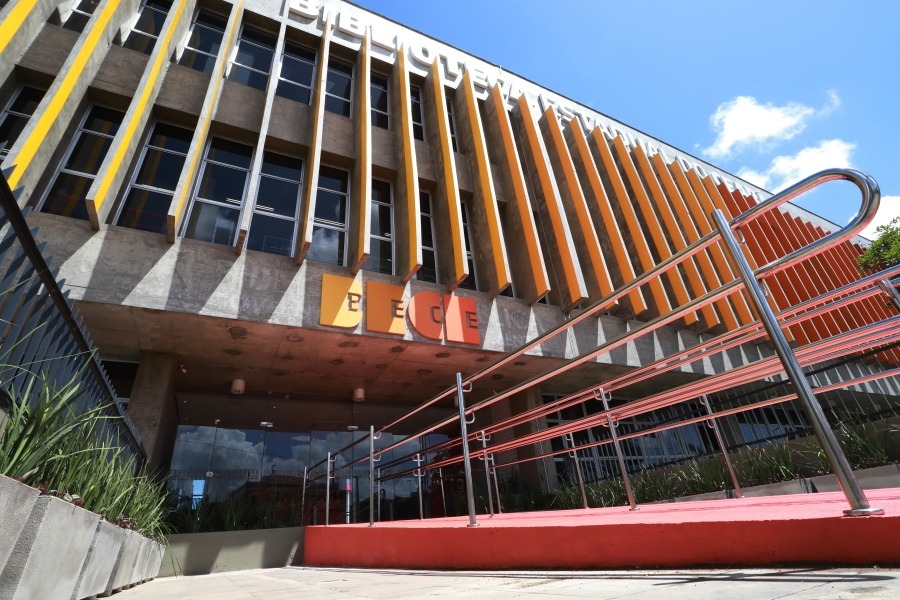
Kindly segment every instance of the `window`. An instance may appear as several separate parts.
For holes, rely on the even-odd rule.
[[[117,225],[141,230],[162,233],[166,232],[167,216],[173,196],[180,177],[193,134],[192,131],[164,123],[156,123],[147,141],[138,167],[135,171],[129,189],[117,220]]]
[[[22,87],[0,117],[0,163],[5,158],[27,124],[45,94],[45,91],[30,87]]]
[[[269,73],[271,68],[276,40],[275,36],[267,32],[249,26],[244,24],[238,44],[237,53],[228,76],[229,80],[265,91],[267,87]]]
[[[352,65],[333,58],[328,61],[326,88],[325,109],[330,112],[349,117],[351,112],[352,69]]]
[[[250,170],[253,147],[219,138],[213,138],[208,146],[190,214],[187,219],[185,237],[221,244],[230,245],[234,243]]]
[[[454,116],[453,102],[451,97],[447,95],[447,112],[450,138],[453,151],[458,152],[456,133],[455,114]]]
[[[180,64],[208,74],[212,73],[222,41],[227,23],[226,18],[216,14],[201,10],[196,14],[187,43],[179,61]]]
[[[416,274],[416,278],[423,281],[428,281],[433,283],[437,283],[437,273],[436,254],[434,242],[434,235],[431,203],[429,194],[425,192],[420,192],[420,232],[422,243],[422,265]]]
[[[423,112],[423,106],[422,93],[420,88],[415,86],[410,86],[411,108],[413,127],[413,134],[414,138],[423,141],[425,140]]]
[[[63,25],[64,28],[81,33],[88,22],[99,4],[101,0],[80,0],[73,8]]]
[[[312,243],[308,253],[309,259],[332,263],[343,266],[346,252],[345,246],[346,242],[349,189],[349,177],[347,172],[327,166],[322,166],[319,173],[315,211]]]
[[[370,204],[370,232],[371,240],[369,256],[363,266],[364,269],[391,275],[393,274],[393,244],[392,240],[393,224],[393,209],[390,183],[379,180],[372,180],[372,194]]]
[[[465,256],[468,266],[469,274],[458,287],[462,288],[477,291],[477,281],[476,277],[475,264],[472,253],[471,239],[467,207],[466,203],[461,203],[460,207],[462,219],[462,230],[465,246]]]
[[[294,246],[302,177],[302,161],[298,158],[266,151],[264,155],[256,204],[248,237],[247,245],[248,249],[288,256],[292,255]]]
[[[277,95],[306,104],[310,103],[315,67],[316,54],[313,50],[289,42],[285,45],[280,76],[276,90]]]
[[[143,0],[139,12],[139,17],[132,30],[122,45],[127,48],[147,54],[151,54],[171,6],[171,2],[164,0]]]
[[[372,74],[370,89],[371,91],[371,117],[373,125],[385,129],[389,129],[389,106],[388,81],[386,77],[376,74]]]
[[[87,193],[105,157],[124,116],[122,112],[99,106],[93,106],[75,136],[74,141],[68,151],[62,165],[44,199],[42,211],[86,220],[88,216],[85,203]]]

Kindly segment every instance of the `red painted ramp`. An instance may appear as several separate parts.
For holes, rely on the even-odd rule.
[[[827,493],[646,505],[633,512],[624,507],[598,509],[504,514],[491,518],[479,514],[478,527],[470,528],[466,517],[383,523],[350,525],[314,526],[306,528],[304,564],[312,566],[431,569],[508,569],[541,568],[576,569],[640,567],[736,566],[798,564],[841,565],[900,565],[900,488],[867,491],[872,506],[885,509],[885,516],[847,517],[841,512],[849,506],[841,493]]]

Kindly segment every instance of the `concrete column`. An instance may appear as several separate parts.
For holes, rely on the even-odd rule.
[[[552,458],[526,461],[518,465],[519,475],[524,485],[531,491],[537,493],[555,490],[558,486],[558,482],[555,463]],[[514,416],[535,408],[542,404],[540,389],[532,388],[509,398],[510,414]],[[526,459],[551,451],[550,441],[521,447],[517,449],[519,460]],[[542,418],[513,427],[513,433],[516,438],[547,428],[546,419]]]
[[[170,461],[177,425],[177,414],[174,396],[174,381],[178,357],[172,354],[152,352],[142,352],[128,408],[128,412],[142,440],[148,455],[147,471],[163,470]]]

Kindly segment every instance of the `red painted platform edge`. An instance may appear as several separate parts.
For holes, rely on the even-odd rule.
[[[763,566],[797,564],[840,565],[900,565],[900,511],[892,510],[883,516],[855,517],[822,516],[822,503],[810,503],[807,510],[793,502],[790,508],[793,518],[742,518],[739,510],[710,510],[711,521],[680,521],[678,505],[670,505],[671,522],[602,523],[602,517],[576,526],[554,526],[544,512],[536,526],[498,527],[429,527],[426,521],[417,527],[363,526],[310,527],[306,529],[304,564],[311,566],[429,569],[578,569],[656,567],[677,568],[696,566]],[[773,508],[777,508],[777,499],[772,499]],[[568,520],[561,513],[560,522]]]

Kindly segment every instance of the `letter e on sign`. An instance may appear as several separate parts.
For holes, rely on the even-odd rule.
[[[437,292],[421,291],[412,296],[409,301],[408,316],[414,330],[427,339],[438,340],[443,340],[443,317],[441,305],[441,297]]]
[[[457,296],[444,295],[446,315],[446,333],[448,341],[477,345],[481,344],[478,324],[476,303],[474,299]]]
[[[349,328],[356,328],[362,321],[362,284],[354,278],[343,277],[325,273],[322,277],[322,290],[320,300],[320,325],[332,327]]]
[[[365,327],[367,331],[403,335],[407,332],[405,317],[405,304],[403,300],[404,287],[369,280],[366,284],[366,323]]]

